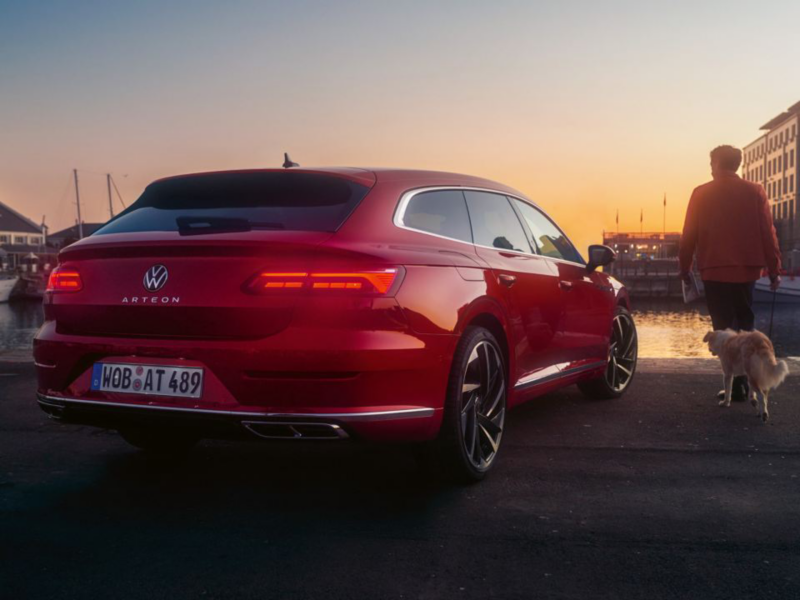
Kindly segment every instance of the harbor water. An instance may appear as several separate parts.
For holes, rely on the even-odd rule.
[[[710,356],[701,338],[712,327],[707,311],[701,302],[687,307],[679,301],[635,300],[634,305],[634,316],[640,338],[640,356],[644,358],[693,358]],[[33,301],[20,301],[0,305],[0,360],[29,360],[32,346],[32,340],[43,319],[42,303]],[[796,305],[777,305],[775,309],[772,338],[778,355],[783,357],[800,356],[800,308]],[[767,304],[756,304],[757,328],[768,333],[771,306]]]

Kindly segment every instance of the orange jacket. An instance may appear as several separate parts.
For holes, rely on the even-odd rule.
[[[769,205],[763,187],[744,180],[731,171],[717,176],[711,181],[696,188],[693,192],[687,210],[679,253],[681,272],[691,271],[693,256],[696,252],[698,266],[702,280],[736,282],[750,282],[759,278],[761,269],[767,268],[771,277],[780,272],[781,255]]]

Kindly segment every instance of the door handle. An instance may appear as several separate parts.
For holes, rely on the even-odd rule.
[[[511,288],[515,284],[517,279],[516,276],[508,274],[499,274],[498,279],[499,283],[509,288]]]
[[[559,284],[561,288],[567,291],[572,290],[573,288],[573,283],[569,281],[561,280]]]

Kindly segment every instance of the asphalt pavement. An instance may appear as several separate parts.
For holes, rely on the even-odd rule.
[[[510,413],[499,464],[486,481],[463,488],[422,478],[411,455],[403,449],[333,443],[318,444],[205,442],[184,459],[166,461],[151,458],[129,447],[113,432],[56,424],[39,411],[34,398],[35,378],[31,364],[0,363],[0,596],[14,600],[57,598],[170,598],[332,598],[472,598],[679,599],[800,598],[800,378],[791,377],[772,397],[770,424],[762,425],[748,403],[719,408],[714,397],[721,378],[685,367],[676,371],[662,361],[659,368],[638,374],[626,398],[613,401],[588,401],[574,387],[539,399]]]

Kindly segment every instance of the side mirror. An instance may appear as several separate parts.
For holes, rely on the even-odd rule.
[[[604,245],[591,245],[588,250],[589,260],[586,268],[588,272],[593,272],[599,267],[603,267],[612,263],[616,259],[617,253],[611,248]]]

